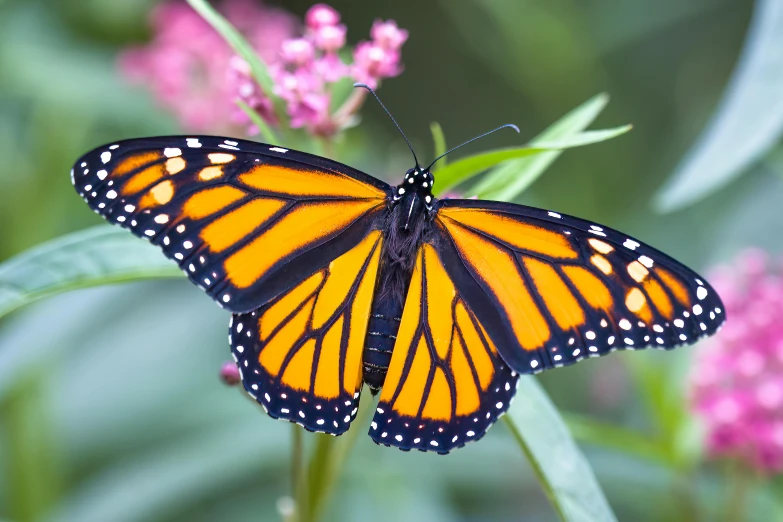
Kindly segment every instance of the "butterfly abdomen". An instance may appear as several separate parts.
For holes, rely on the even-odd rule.
[[[363,358],[363,370],[364,380],[374,394],[381,388],[386,376],[400,323],[403,308],[402,301],[391,298],[376,299],[372,308]]]

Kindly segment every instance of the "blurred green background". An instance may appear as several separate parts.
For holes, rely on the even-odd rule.
[[[783,243],[783,178],[776,150],[744,164],[743,176],[688,208],[665,214],[654,211],[653,199],[714,115],[747,38],[755,3],[750,0],[462,0],[373,2],[333,1],[349,28],[349,43],[365,37],[374,18],[393,18],[412,35],[403,50],[405,73],[385,82],[379,93],[423,156],[431,155],[430,122],[439,120],[451,145],[508,121],[518,124],[524,141],[599,91],[612,95],[595,127],[634,123],[633,132],[602,144],[568,151],[519,201],[583,217],[627,232],[702,270],[753,244],[777,253]],[[220,383],[217,369],[230,356],[225,337],[228,315],[184,280],[127,284],[69,293],[24,309],[0,321],[0,520],[69,522],[207,520],[258,521],[281,519],[275,505],[288,491],[289,425],[268,419],[238,392]],[[177,121],[157,108],[147,91],[127,86],[116,73],[116,52],[149,37],[148,18],[152,0],[4,0],[0,12],[0,261],[39,243],[101,222],[74,193],[67,174],[74,159],[93,146],[122,138],[178,132]],[[557,519],[506,428],[500,424],[482,441],[444,457],[405,453],[377,446],[361,435],[328,509],[327,520],[546,521]],[[658,392],[684,405],[683,377],[688,361],[688,349],[673,353],[621,353],[540,376],[559,409],[644,433],[659,431],[650,398],[639,395],[639,367],[659,369]],[[695,508],[705,520],[716,520],[724,486],[719,465],[684,474],[674,466],[606,447],[582,445],[619,520],[693,520]],[[342,160],[389,181],[399,178],[410,161],[405,145],[378,106],[367,104],[362,125],[348,132]],[[768,520],[774,506],[768,490],[759,490],[747,519]],[[520,144],[519,136],[497,133],[475,149]],[[298,0],[273,3],[301,16],[311,4]],[[694,446],[692,432],[674,443]]]

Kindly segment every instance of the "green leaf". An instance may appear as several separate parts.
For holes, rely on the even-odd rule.
[[[434,154],[433,158],[438,158],[447,151],[445,136],[439,122],[431,122],[430,128],[433,139],[434,147]],[[446,168],[448,158],[444,158],[439,161],[438,168]],[[433,168],[433,172],[438,169]]]
[[[436,195],[440,195],[450,189],[490,168],[495,166],[507,160],[531,156],[545,151],[547,149],[532,148],[528,146],[515,148],[497,149],[489,152],[477,154],[458,160],[447,166],[440,169],[436,182],[437,187],[435,191]]]
[[[166,259],[158,249],[141,241],[122,229],[106,225],[102,225],[64,236],[24,252],[0,265],[0,317],[28,303],[67,291],[100,285],[134,280],[182,276],[181,272],[174,263]]]
[[[47,522],[80,522],[90,520],[110,520],[114,522],[139,522],[153,520],[178,520],[182,510],[217,496],[229,495],[244,484],[262,479],[259,473],[272,472],[283,463],[280,448],[285,447],[285,430],[270,430],[259,437],[258,417],[248,413],[243,420],[215,426],[190,436],[167,441],[147,452],[132,453],[118,462],[110,462],[71,490],[68,501],[62,503],[56,511],[46,518]],[[267,492],[260,489],[257,494],[263,498],[262,504],[274,501]],[[226,448],[242,448],[242,451],[227,451]]]
[[[529,461],[539,481],[561,520],[569,522],[592,522],[617,521],[586,459],[577,446],[557,410],[533,376],[520,376],[516,399],[503,418]]]
[[[578,132],[580,133],[549,140],[536,140],[533,144],[536,148],[557,149],[564,149],[588,145],[597,143],[611,139],[626,133],[632,129],[632,125],[628,124],[614,128],[601,130]]]
[[[525,190],[562,154],[562,150],[552,150],[530,157],[506,162],[487,174],[474,188],[474,194],[483,199],[511,201]],[[571,111],[549,127],[530,143],[534,145],[558,140],[578,134],[590,125],[607,105],[609,98],[606,94],[601,93]]]
[[[438,173],[438,192],[440,193],[461,183],[491,168],[508,161],[527,157],[553,151],[559,151],[569,148],[578,147],[600,142],[623,134],[631,129],[630,124],[612,129],[565,134],[559,137],[532,142],[526,146],[515,148],[499,149],[470,156],[457,161],[441,169]]]
[[[739,176],[778,142],[783,131],[783,97],[779,96],[783,89],[783,53],[779,52],[783,44],[783,4],[778,0],[763,0],[756,2],[755,12],[742,54],[716,114],[698,141],[653,200],[658,211],[670,212],[696,202],[723,187]]]
[[[259,133],[268,144],[275,144],[279,142],[273,131],[267,124],[259,114],[243,101],[238,99],[236,103],[239,107],[251,120],[259,129]]]
[[[274,95],[274,82],[265,63],[255,51],[250,44],[237,29],[205,0],[187,0],[188,4],[202,16],[223,38],[236,53],[250,66],[251,74],[267,96],[273,100],[278,116],[282,116],[282,101]]]

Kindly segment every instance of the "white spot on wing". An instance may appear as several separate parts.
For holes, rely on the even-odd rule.
[[[288,149],[286,149],[278,147],[270,147],[270,149],[268,150],[276,152],[284,153],[288,152]]]
[[[641,264],[648,268],[652,268],[653,264],[653,260],[650,258],[646,256],[642,255],[638,259]]]
[[[550,211],[549,210],[548,215],[555,218],[561,219],[562,217],[561,215],[555,212]]]

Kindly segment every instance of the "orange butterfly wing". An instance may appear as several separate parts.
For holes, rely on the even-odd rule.
[[[339,435],[347,430],[357,411],[362,379],[362,357],[383,242],[380,231],[373,231],[356,246],[307,278],[291,290],[277,297],[260,309],[248,314],[233,314],[229,332],[232,352],[240,370],[245,388],[264,408],[270,416],[296,422],[309,430]]]
[[[166,255],[175,260],[188,277],[224,307],[235,312],[246,312],[261,306],[356,245],[380,222],[390,190],[386,184],[351,168],[316,156],[253,142],[212,137],[186,137],[182,136],[129,140],[98,148],[79,159],[72,172],[72,179],[78,192],[94,210],[111,222],[130,229],[133,233],[161,247]]]
[[[518,375],[505,364],[485,329],[444,267],[443,259],[432,245],[424,244],[419,250],[390,364],[370,433],[375,442],[407,450],[416,449],[444,453],[482,437],[486,431],[507,409],[516,389]]]
[[[441,255],[448,260],[447,270],[483,323],[505,361],[516,371],[530,373],[574,363],[586,357],[599,356],[619,348],[638,349],[649,346],[666,349],[693,342],[716,331],[724,321],[723,306],[716,292],[697,274],[666,255],[619,232],[575,218],[519,205],[471,200],[444,200],[438,209],[436,223],[443,236]]]

